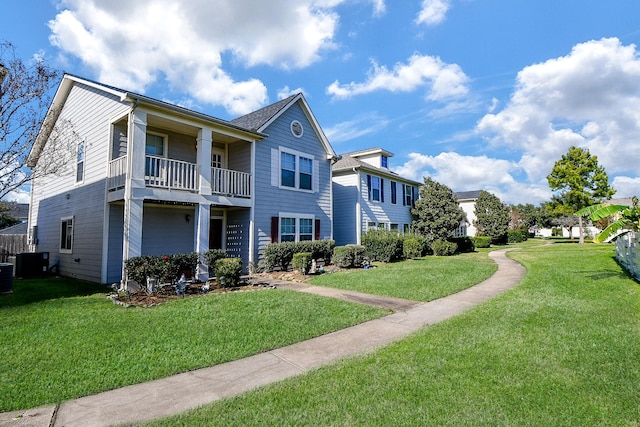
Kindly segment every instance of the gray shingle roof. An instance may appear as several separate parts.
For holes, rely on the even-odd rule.
[[[291,102],[291,100],[300,94],[295,94],[284,99],[238,118],[232,120],[231,123],[237,126],[254,131],[259,129]]]
[[[455,194],[458,199],[459,200],[461,200],[478,199],[480,194],[482,190],[473,190],[475,191],[470,191],[456,192]]]
[[[352,157],[345,153],[332,167],[333,173],[344,171],[350,171],[355,168],[373,172],[379,175],[390,177],[394,179],[401,180],[419,187],[420,183],[407,178],[404,178],[392,171],[387,169],[377,167],[353,157]]]

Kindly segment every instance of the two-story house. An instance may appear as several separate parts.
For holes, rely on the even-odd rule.
[[[337,245],[360,244],[363,233],[372,228],[381,228],[403,232],[408,232],[412,220],[411,209],[418,197],[418,190],[421,183],[400,176],[389,169],[389,160],[394,154],[381,148],[373,148],[365,150],[343,154],[333,166],[334,239]]]
[[[466,219],[464,219],[458,229],[454,234],[455,237],[476,236],[477,229],[474,224],[476,220],[475,206],[481,192],[481,190],[470,191],[456,192],[455,195],[457,197],[459,205],[466,215]]]
[[[29,222],[29,237],[32,251],[50,253],[50,264],[57,264],[60,274],[101,283],[112,283],[122,280],[124,260],[134,256],[197,252],[202,253],[211,248],[223,248],[229,255],[243,258],[245,268],[257,262],[262,247],[272,241],[323,239],[332,238],[332,211],[331,164],[337,157],[301,93],[232,121],[227,121],[135,93],[67,74],[63,77],[27,163],[36,171],[48,157],[60,155],[49,142],[57,123],[65,122],[71,125],[78,141],[71,148],[74,159],[63,174],[42,176],[32,182]],[[202,266],[201,279],[206,273],[206,266]]]

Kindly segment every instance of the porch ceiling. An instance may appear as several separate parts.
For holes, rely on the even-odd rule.
[[[149,114],[147,118],[147,126],[170,130],[186,135],[197,137],[200,128],[191,124],[178,121],[166,117]],[[236,137],[222,133],[216,132],[214,129],[212,136],[213,142],[228,143],[234,143],[232,142],[242,141]]]

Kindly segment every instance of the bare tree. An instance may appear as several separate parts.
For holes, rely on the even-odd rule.
[[[74,147],[78,138],[69,122],[58,119],[59,113],[54,106],[48,108],[51,103],[53,88],[59,81],[60,73],[47,65],[42,58],[36,58],[26,63],[17,57],[15,47],[9,42],[0,42],[0,200],[39,176],[61,173],[74,155],[70,147]],[[39,166],[32,172],[26,169],[28,159],[41,128],[47,130],[48,141],[47,145],[60,148],[51,152],[57,153],[44,159],[38,159],[38,155],[32,156],[34,160],[29,166]]]

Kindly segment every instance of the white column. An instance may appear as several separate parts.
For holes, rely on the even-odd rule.
[[[144,188],[146,129],[146,113],[135,110],[129,114],[127,151],[127,179],[125,184],[124,199],[123,240],[123,256],[122,277],[124,282],[125,276],[124,261],[128,259],[142,254],[143,199],[134,197],[136,188]]]
[[[196,234],[194,251],[200,254],[200,260],[201,262],[197,274],[199,280],[204,281],[208,280],[208,266],[204,265],[202,256],[209,248],[210,218],[210,204],[199,204],[196,208]]]
[[[212,138],[212,129],[205,127],[199,130],[197,141],[197,164],[199,165],[200,181],[200,188],[199,190],[201,195],[212,195],[211,184],[211,160]]]

